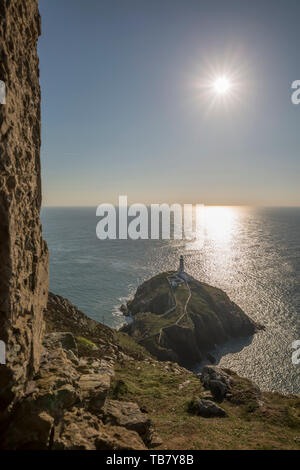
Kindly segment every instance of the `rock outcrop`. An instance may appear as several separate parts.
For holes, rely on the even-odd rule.
[[[112,417],[111,408],[106,417],[104,405],[110,388],[110,382],[114,372],[112,365],[103,360],[96,359],[88,360],[80,359],[74,352],[73,347],[69,348],[66,344],[70,341],[71,333],[60,334],[60,343],[51,339],[56,333],[47,334],[44,344],[44,352],[38,374],[28,384],[25,395],[19,403],[11,417],[11,421],[2,442],[2,446],[7,449],[66,449],[70,450],[81,449],[144,449],[145,445],[136,430],[143,424],[141,419],[135,421],[136,426],[130,427],[126,425],[130,420],[128,415],[127,422],[120,421],[105,425],[104,420],[108,422]],[[135,413],[137,417],[142,414],[136,405]]]
[[[2,0],[0,6],[0,78],[6,85],[6,104],[0,104],[0,289],[0,340],[6,344],[6,366],[0,366],[0,409],[2,419],[8,409],[23,392],[27,382],[38,370],[40,358],[43,330],[43,310],[47,302],[48,288],[48,253],[46,245],[42,238],[40,221],[41,191],[40,150],[40,102],[39,69],[37,51],[37,43],[40,32],[40,19],[37,0]]]
[[[146,414],[142,413],[140,409],[136,403],[128,402],[122,402],[114,400],[107,400],[104,408],[105,418],[105,422],[109,424],[123,426],[127,429],[137,432],[146,442],[150,431],[151,422]]]
[[[226,416],[226,412],[220,407],[210,400],[203,399],[199,399],[197,402],[194,412],[198,415],[206,418],[219,417],[224,417]]]
[[[206,389],[210,391],[214,399],[218,401],[223,401],[225,397],[231,396],[231,391],[233,383],[234,382],[231,374],[228,373],[224,370],[217,367],[211,366],[207,366],[203,368],[203,372],[198,375],[203,384]]]
[[[198,376],[206,390],[209,390],[213,400],[217,402],[222,402],[227,399],[232,403],[238,405],[246,403],[254,409],[263,406],[262,393],[258,386],[246,378],[241,377],[231,370],[212,366],[206,366]]]
[[[115,374],[115,362],[126,358],[115,334],[112,330],[88,318],[67,300],[50,293],[45,317],[46,321],[46,331],[43,342],[39,369],[31,379],[27,381],[24,393],[12,409],[4,432],[0,436],[0,448],[15,450],[39,449],[52,450],[144,450],[151,444],[153,430],[149,419],[134,402],[119,402],[110,398],[111,382]],[[88,348],[90,343],[95,344],[97,348]]]
[[[169,278],[175,273],[162,273],[143,283],[138,289],[134,297],[123,310],[132,315],[133,322],[123,327],[122,331],[129,333],[134,339],[146,348],[158,359],[175,361],[187,366],[201,361],[204,356],[216,346],[225,342],[231,338],[251,336],[263,327],[257,324],[244,313],[222,290],[198,281],[185,273],[185,282],[174,288]]]

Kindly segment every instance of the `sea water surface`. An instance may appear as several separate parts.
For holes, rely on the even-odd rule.
[[[42,208],[43,233],[50,249],[50,287],[52,291],[67,298],[91,318],[116,328],[125,321],[118,307],[134,293],[140,283],[159,272],[178,268],[179,257],[182,253],[185,258],[185,270],[196,278],[222,289],[254,320],[265,325],[265,330],[246,340],[232,341],[214,352],[219,364],[253,380],[264,390],[276,390],[288,393],[300,393],[300,366],[292,363],[292,343],[300,338],[299,310],[300,306],[300,208],[266,208],[212,207],[207,209],[203,244],[186,240],[111,240],[101,241],[96,238],[96,208]]]

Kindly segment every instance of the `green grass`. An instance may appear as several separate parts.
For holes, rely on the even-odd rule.
[[[83,346],[84,346],[92,350],[98,350],[98,349],[97,345],[90,340],[81,336],[77,336],[76,338],[77,342]]]
[[[116,368],[116,375],[113,380],[110,392],[111,398],[118,399],[122,401],[134,401],[144,410],[146,410],[157,432],[164,442],[160,449],[300,449],[300,431],[299,426],[300,398],[288,399],[278,394],[267,393],[262,395],[263,409],[259,408],[253,400],[252,383],[242,378],[236,389],[239,404],[225,400],[221,405],[229,415],[224,418],[203,418],[189,413],[189,407],[196,399],[200,398],[204,390],[198,378],[184,369],[179,369],[177,365],[161,362],[152,363],[147,361],[122,362]],[[179,385],[187,381],[190,382],[180,390]]]
[[[175,322],[178,316],[179,315],[174,314],[169,317],[164,317],[148,312],[144,313],[138,313],[135,317],[135,321],[139,328],[135,330],[134,340],[139,341],[147,337],[154,335],[159,334],[161,328],[165,327],[169,325],[173,322],[173,317]]]
[[[175,399],[178,394],[178,386],[192,375],[188,372],[183,375],[177,375],[166,373],[165,368],[165,363],[157,363],[157,366],[143,362],[137,361],[132,364],[125,365],[123,364],[116,368],[116,376],[113,382],[112,390],[120,380],[126,385],[126,396],[122,396],[128,400],[137,399],[140,405],[145,406],[150,409],[156,405],[154,399],[158,399],[163,401]],[[202,389],[200,382],[196,377],[192,376],[192,390],[195,386],[198,390]]]
[[[149,356],[150,354],[147,350],[138,344],[128,335],[117,330],[116,335],[116,336],[122,349],[129,354],[134,354],[139,355],[141,360],[145,357]]]

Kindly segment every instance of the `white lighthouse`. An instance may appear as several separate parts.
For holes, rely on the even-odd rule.
[[[180,274],[184,273],[184,259],[182,254],[180,257],[180,262],[178,274]]]

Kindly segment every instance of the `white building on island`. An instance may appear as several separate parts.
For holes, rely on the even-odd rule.
[[[172,288],[175,288],[183,284],[184,284],[186,276],[187,276],[184,271],[184,259],[182,254],[180,257],[179,268],[177,272],[178,273],[172,274],[174,275],[169,276],[169,280],[171,283]]]

